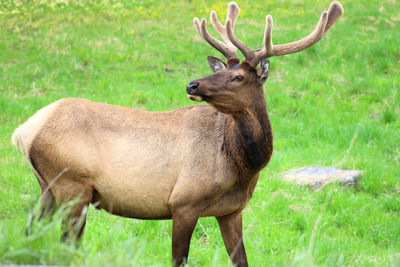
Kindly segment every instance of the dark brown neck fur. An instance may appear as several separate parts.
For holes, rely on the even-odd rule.
[[[237,169],[241,175],[252,176],[266,166],[270,159],[273,149],[273,138],[271,126],[267,111],[263,90],[262,89],[258,91],[258,96],[253,98],[254,100],[252,104],[247,110],[231,115],[224,115],[224,142],[222,150],[224,150],[230,160]]]

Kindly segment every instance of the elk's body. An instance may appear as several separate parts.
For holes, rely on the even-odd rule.
[[[65,221],[67,228],[64,238],[71,234],[79,238],[83,232],[87,205],[91,203],[116,215],[144,219],[172,219],[172,256],[174,264],[181,265],[188,257],[190,239],[199,217],[213,216],[217,218],[225,245],[233,263],[239,266],[248,266],[242,236],[242,211],[252,196],[260,171],[268,162],[273,151],[272,130],[268,116],[263,87],[269,72],[268,57],[292,53],[303,50],[319,41],[344,11],[338,2],[332,2],[328,12],[324,11],[314,32],[300,41],[281,45],[272,45],[272,18],[267,16],[263,49],[252,51],[234,35],[233,31],[239,9],[232,1],[228,7],[228,13],[225,27],[218,20],[215,12],[211,12],[211,22],[226,43],[220,42],[207,32],[205,20],[194,19],[195,28],[202,38],[226,57],[227,63],[213,57],[207,57],[214,74],[191,82],[185,88],[189,98],[196,101],[206,101],[210,106],[204,105],[194,106],[166,112],[151,112],[92,102],[87,100],[68,98],[60,100],[40,110],[13,133],[13,143],[21,149],[31,166],[42,189],[40,217],[52,212],[55,207],[71,200],[76,199]],[[241,63],[236,54],[237,47],[246,57]]]
[[[171,205],[176,201],[189,202],[196,197],[205,204],[198,216],[220,216],[232,213],[242,208],[250,197],[255,185],[249,177],[247,182],[240,180],[235,168],[235,160],[245,161],[243,157],[233,158],[228,154],[239,154],[228,147],[226,131],[237,131],[238,137],[241,129],[233,129],[236,120],[206,105],[193,106],[166,112],[150,112],[88,101],[89,100],[68,98],[56,102],[42,109],[27,122],[18,128],[13,135],[13,142],[23,150],[40,176],[49,184],[51,177],[56,177],[66,167],[67,171],[52,185],[52,191],[66,191],[66,198],[85,191],[85,197],[97,206],[117,215],[145,219],[162,219],[171,218]],[[272,152],[272,139],[259,139],[257,146],[266,148],[259,165],[253,168],[261,169]],[[257,120],[245,122],[247,127],[260,127]],[[269,125],[268,118],[264,115],[264,124]],[[265,135],[272,138],[270,128]],[[69,180],[76,180],[73,184],[69,185]]]

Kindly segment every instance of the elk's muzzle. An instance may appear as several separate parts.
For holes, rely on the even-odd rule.
[[[192,100],[200,102],[203,101],[203,97],[198,95],[194,95],[196,94],[196,91],[199,86],[199,82],[195,81],[191,81],[186,87],[186,93],[188,94],[188,98]]]

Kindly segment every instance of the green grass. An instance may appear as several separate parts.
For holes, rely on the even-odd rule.
[[[250,266],[337,266],[400,266],[400,30],[400,5],[397,0],[375,1],[343,1],[345,14],[318,44],[304,52],[282,57],[271,58],[271,72],[264,88],[274,131],[275,149],[271,162],[262,173],[253,198],[244,212],[244,237]],[[212,8],[223,18],[228,1],[216,3],[212,1],[118,1],[12,1],[2,0],[0,7],[0,263],[106,266],[150,265],[161,266],[170,265],[171,221],[142,221],[118,217],[89,208],[87,227],[80,247],[59,243],[59,216],[51,223],[41,223],[33,237],[24,237],[24,226],[40,195],[40,189],[22,154],[11,145],[10,137],[14,129],[40,108],[62,97],[80,97],[102,102],[151,110],[169,110],[194,104],[186,99],[185,86],[191,80],[211,74],[206,59],[207,54],[222,57],[198,37],[192,25],[193,16],[207,17]],[[237,25],[237,35],[253,48],[260,47],[266,14],[274,16],[273,43],[285,43],[304,37],[314,28],[322,10],[328,9],[329,1],[268,1],[237,1],[242,10]],[[281,172],[307,165],[332,166],[364,170],[358,189],[345,189],[332,184],[317,192],[284,183],[278,177]],[[192,266],[230,265],[215,218],[202,218],[192,238],[189,262]]]

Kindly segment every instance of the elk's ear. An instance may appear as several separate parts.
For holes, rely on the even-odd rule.
[[[266,59],[262,59],[259,65],[259,68],[257,72],[259,80],[263,83],[267,80],[269,73],[269,61]]]
[[[214,73],[221,70],[226,69],[226,64],[222,61],[219,59],[212,56],[207,56],[207,58],[209,65]]]

